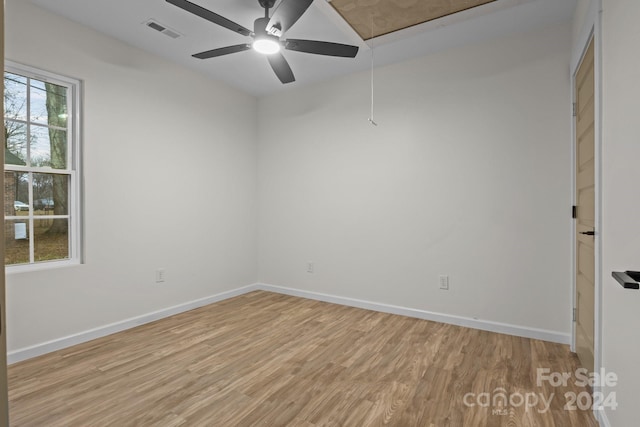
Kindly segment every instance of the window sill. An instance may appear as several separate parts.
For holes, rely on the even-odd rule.
[[[42,262],[34,264],[28,264],[5,266],[5,271],[6,275],[25,273],[47,270],[69,267],[78,266],[82,264],[77,260],[65,260],[63,261],[54,261]]]

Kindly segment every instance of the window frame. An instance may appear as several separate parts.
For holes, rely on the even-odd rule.
[[[69,257],[64,259],[31,262],[31,256],[33,252],[33,240],[30,240],[30,259],[29,263],[19,264],[5,264],[5,270],[7,274],[34,271],[83,264],[83,252],[82,187],[82,167],[81,102],[82,82],[77,79],[25,65],[6,59],[3,75],[8,72],[29,78],[67,87],[67,145],[67,168],[63,170],[49,167],[39,167],[4,164],[4,172],[11,172],[60,174],[69,176],[69,199],[68,214],[61,217],[68,218],[68,231]],[[4,219],[28,219],[30,224],[39,219],[43,219],[41,215],[34,215],[32,193],[30,188],[30,214],[26,217],[8,216]],[[33,227],[29,225],[29,237],[33,239]],[[55,216],[49,215],[43,218],[50,218]],[[26,123],[30,123],[29,116]]]

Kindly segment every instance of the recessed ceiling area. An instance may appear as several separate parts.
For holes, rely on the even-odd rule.
[[[427,22],[490,3],[497,0],[331,0],[330,4],[358,34],[364,41]]]

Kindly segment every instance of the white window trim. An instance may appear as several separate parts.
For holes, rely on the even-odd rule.
[[[82,187],[82,142],[81,125],[82,121],[80,104],[81,98],[82,84],[80,80],[60,75],[5,59],[5,68],[3,72],[9,72],[53,83],[61,83],[69,88],[69,96],[72,101],[68,113],[70,150],[69,167],[65,173],[70,173],[70,194],[71,192],[69,211],[69,238],[70,250],[68,259],[60,260],[43,261],[30,264],[5,265],[6,274],[19,273],[79,265],[83,263],[83,244]],[[47,170],[46,173],[56,173],[52,170]]]

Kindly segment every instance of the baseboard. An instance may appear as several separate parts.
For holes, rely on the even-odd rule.
[[[525,327],[434,312],[326,294],[260,283],[250,285],[156,311],[46,342],[12,351],[7,354],[8,365],[102,337],[177,314],[257,290],[261,290],[332,303],[353,307],[423,319],[493,332],[565,344],[570,344],[570,335],[558,332]],[[606,419],[607,414],[601,413]],[[609,426],[606,421],[604,425]]]
[[[96,328],[39,344],[12,351],[7,354],[7,363],[11,364],[92,340],[148,323],[167,317],[194,309],[244,294],[258,289],[257,285],[250,285],[239,288],[174,306]]]
[[[362,300],[278,286],[260,283],[256,285],[257,289],[294,296],[359,308],[417,318],[476,329],[505,334],[552,342],[564,344],[570,344],[571,338],[570,334],[553,331],[508,324],[440,313]]]

